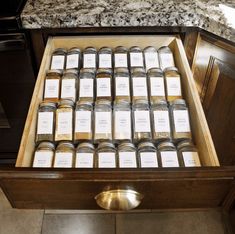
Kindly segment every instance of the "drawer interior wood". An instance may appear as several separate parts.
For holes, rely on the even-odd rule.
[[[191,125],[194,137],[194,140],[199,151],[201,161],[204,166],[219,166],[219,162],[216,154],[212,140],[200,101],[187,60],[182,44],[180,39],[174,36],[139,36],[135,35],[131,36],[117,36],[91,36],[49,37],[41,65],[30,106],[22,138],[17,160],[16,167],[30,167],[32,163],[34,148],[34,144],[37,114],[38,105],[42,99],[44,82],[46,72],[49,68],[52,52],[57,48],[64,48],[68,49],[72,47],[78,47],[82,49],[86,48],[88,46],[93,46],[99,49],[100,47],[107,46],[113,48],[122,45],[128,47],[128,48],[135,45],[141,47],[142,49],[148,46],[153,46],[157,48],[164,46],[168,46],[173,50],[176,65],[181,73],[182,81],[183,95],[189,106],[191,121]]]

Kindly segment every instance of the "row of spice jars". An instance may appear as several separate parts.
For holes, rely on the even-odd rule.
[[[95,149],[94,145],[88,142],[84,142],[78,145],[76,149],[72,143],[67,141],[59,143],[56,149],[54,145],[50,142],[43,142],[39,144],[34,154],[33,167],[41,167],[82,168],[139,168],[174,167],[197,167],[201,165],[197,149],[191,141],[186,140],[181,142],[176,147],[171,141],[165,141],[161,143],[156,147],[152,142],[143,142],[139,144],[137,148],[131,142],[126,142],[119,144],[116,149],[115,145],[109,142],[103,142],[98,145],[97,149]]]
[[[85,48],[83,52],[78,48],[72,48],[68,50],[61,48],[55,50],[52,55],[50,69],[80,69],[81,67],[94,69],[99,68],[116,68],[121,67],[128,68],[128,66],[131,68],[140,67],[145,68],[147,72],[151,68],[160,68],[163,70],[168,67],[176,66],[175,65],[173,54],[171,50],[168,46],[164,46],[158,49],[152,46],[147,47],[142,50],[139,46],[133,46],[128,49],[123,46],[118,46],[112,52],[112,49],[108,47],[103,47],[98,50],[94,47],[89,47]]]
[[[189,112],[185,100],[181,99],[176,99],[168,105],[166,101],[162,100],[150,107],[146,100],[136,100],[132,106],[127,102],[121,100],[114,103],[113,109],[110,101],[106,100],[100,100],[95,103],[94,110],[91,103],[83,101],[78,101],[74,112],[74,103],[70,100],[61,100],[57,109],[56,103],[43,101],[39,106],[38,113],[36,135],[36,142],[46,141],[57,142],[67,140],[76,142],[87,141],[94,141],[94,143],[99,143],[103,141],[112,141],[118,143],[123,141],[138,142],[145,140],[152,140],[157,142],[162,141],[167,139],[171,139],[175,142],[185,139],[192,139],[190,124]]]
[[[127,68],[120,68],[114,69],[114,76],[111,69],[98,69],[96,73],[90,69],[80,69],[79,79],[77,70],[73,69],[66,70],[62,75],[62,71],[58,70],[51,70],[47,72],[44,88],[44,100],[53,101],[57,102],[61,99],[69,99],[75,102],[77,99],[92,102],[95,100],[106,99],[112,101],[114,95],[114,100],[125,100],[129,102],[133,102],[138,99],[150,100],[151,104],[163,99],[169,101],[182,98],[181,78],[177,68],[173,67],[168,67],[163,73],[161,69],[155,68],[151,69],[146,73],[143,68],[137,68],[133,69],[130,76]]]

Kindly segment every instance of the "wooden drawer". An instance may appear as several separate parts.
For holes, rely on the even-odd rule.
[[[0,182],[1,186],[8,197],[13,207],[22,208],[72,209],[100,209],[96,203],[94,197],[103,190],[120,188],[124,189],[131,188],[141,193],[144,197],[138,209],[179,208],[188,208],[213,207],[220,206],[231,186],[235,173],[233,169],[229,169],[219,167],[219,163],[205,118],[200,101],[186,57],[181,41],[178,37],[174,36],[138,35],[126,36],[128,35],[121,35],[117,36],[93,36],[49,37],[38,76],[23,134],[21,144],[15,169],[6,169],[0,171]],[[44,79],[50,64],[51,55],[54,49],[62,47],[69,48],[76,46],[82,49],[88,46],[93,46],[99,48],[103,46],[108,46],[113,48],[120,45],[128,47],[135,45],[143,48],[150,45],[158,48],[168,44],[174,53],[176,65],[179,69],[182,77],[183,97],[188,101],[192,125],[192,129],[196,144],[199,150],[203,168],[183,168],[135,169],[49,169],[39,169],[31,168],[34,145],[35,129],[38,105],[42,99],[43,93]]]

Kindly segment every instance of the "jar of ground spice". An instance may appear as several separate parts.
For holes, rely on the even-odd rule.
[[[100,48],[100,49],[98,53],[99,67],[100,68],[107,68],[111,69],[112,67],[112,49],[108,47],[104,47]]]
[[[84,49],[83,54],[83,68],[87,68],[96,69],[97,65],[97,52],[96,48],[92,47],[88,47]]]
[[[160,67],[163,71],[166,68],[171,67],[175,67],[174,57],[172,52],[170,48],[167,46],[163,46],[158,49],[159,61]]]
[[[117,68],[128,68],[128,50],[127,48],[122,46],[119,46],[114,49],[114,67]]]
[[[146,71],[147,71],[152,68],[158,68],[160,67],[158,57],[158,53],[156,48],[152,46],[150,46],[146,47],[143,51],[144,55],[145,65]]]
[[[141,48],[137,46],[133,46],[129,49],[130,63],[130,68],[132,69],[138,67],[144,68],[144,60],[143,53]]]
[[[66,69],[75,69],[79,70],[81,66],[81,50],[79,48],[75,47],[74,47],[69,50],[68,49],[66,60]]]
[[[66,49],[62,48],[57,48],[59,49],[54,50],[52,54],[51,60],[50,69],[55,70],[53,69],[63,70],[65,66],[66,55],[67,53]]]

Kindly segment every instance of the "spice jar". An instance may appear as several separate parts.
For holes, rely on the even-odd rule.
[[[119,168],[137,168],[137,164],[136,149],[133,143],[128,142],[124,142],[118,146],[118,162]]]
[[[179,158],[180,165],[186,167],[200,167],[201,165],[197,149],[195,145],[193,144],[191,140],[183,140],[185,141],[181,141],[177,146],[177,147]]]
[[[160,66],[159,67],[158,53],[156,48],[152,46],[148,46],[150,47],[146,47],[143,52],[144,54],[145,65],[146,71],[147,71],[152,68],[159,68]]]
[[[112,49],[108,47],[103,47],[101,48],[100,49],[98,53],[99,59],[99,68],[112,68]]]
[[[130,67],[131,69],[136,67],[140,67],[143,68],[144,66],[144,62],[143,53],[141,48],[137,46],[134,46],[129,49],[130,59]]]
[[[59,105],[56,111],[56,122],[55,137],[55,141],[60,141],[67,140],[72,141],[73,139],[73,113],[74,103],[70,100],[61,100],[59,103]]]
[[[54,70],[55,69],[63,70],[64,69],[66,54],[67,53],[66,49],[60,48],[59,48],[55,50],[54,51],[52,54],[50,69]]]
[[[173,54],[171,50],[168,46],[163,46],[158,49],[159,61],[160,67],[163,71],[166,68],[171,67],[175,67],[174,58]]]
[[[83,54],[83,68],[89,68],[96,69],[97,59],[97,52],[96,48],[92,47],[88,47],[84,49]]]
[[[96,100],[106,99],[107,100],[112,101],[112,70],[110,69],[99,69],[97,70],[96,79]]]
[[[114,67],[117,68],[128,68],[128,61],[127,56],[128,50],[127,48],[122,46],[119,46],[114,49]]]
[[[44,101],[39,104],[39,107],[37,115],[37,125],[35,142],[46,141],[54,141],[54,137],[55,119],[56,103]]]
[[[132,102],[133,102],[140,99],[148,100],[147,82],[145,70],[142,68],[134,68],[133,70],[132,68],[131,78],[132,76],[131,82],[132,80]]]
[[[58,70],[49,70],[46,75],[44,86],[44,100],[52,101],[57,102],[59,101],[60,82],[62,71]]]
[[[177,153],[176,148],[172,142],[168,141],[164,141],[158,145],[158,152],[160,161],[160,165],[163,167],[179,167],[179,162]]]
[[[62,77],[61,84],[61,94],[60,96],[61,100],[64,99],[68,99],[73,101],[74,102],[76,101],[77,91],[78,78],[77,71],[76,69],[70,69],[65,71]]]
[[[115,68],[114,73],[115,92],[115,100],[124,100],[128,102],[131,102],[130,97],[130,81],[129,72],[127,68]]]
[[[78,168],[94,168],[95,166],[94,161],[95,149],[93,144],[86,142],[85,142],[78,145],[76,151],[76,156],[75,167]]]
[[[133,117],[134,121],[133,120],[134,137],[134,141],[137,142],[144,140],[150,140],[152,137],[151,132],[150,115],[150,111],[148,103],[148,101],[144,100],[137,100],[137,101],[133,103],[132,109],[133,113]]]
[[[94,70],[85,68],[84,68],[80,70],[79,82],[79,100],[87,101],[92,102],[94,101],[94,86],[95,74]]]
[[[155,145],[151,142],[143,142],[138,145],[138,158],[139,164],[141,168],[154,168],[158,167],[159,163],[158,162],[158,158],[157,151]]]
[[[67,53],[66,64],[66,69],[78,69],[76,70],[80,69],[81,65],[81,50],[79,48],[75,47],[71,48]]]
[[[93,136],[92,131],[93,112],[93,108],[92,103],[91,103],[84,101],[79,101],[76,103],[75,116],[75,122],[74,127],[75,125],[74,136],[74,141],[77,142],[84,140],[91,141]]]
[[[100,100],[96,102],[94,111],[95,111],[94,135],[94,139],[95,143],[98,143],[105,140],[112,141],[112,109],[111,102],[107,100]]]
[[[109,142],[103,142],[99,144],[97,149],[96,152],[96,164],[98,168],[116,168],[117,166],[117,161],[116,150],[115,145]]]
[[[167,104],[168,103],[164,100],[162,100],[152,105],[151,111],[153,124],[152,126],[153,134],[153,139],[157,142],[164,140],[170,140],[171,138],[170,120],[169,117],[169,110]]]
[[[192,139],[189,116],[188,108],[186,105],[186,104],[185,100],[181,99],[176,99],[176,100],[170,103],[171,122],[173,139],[175,141],[179,141],[185,139]]]
[[[64,142],[60,142],[56,149],[54,161],[54,165],[52,165],[56,168],[70,168],[74,167],[75,157],[75,150],[74,146],[71,142],[63,141]]]
[[[165,79],[166,81],[166,85],[167,99],[168,101],[172,101],[176,99],[180,99],[182,98],[181,83],[181,78],[177,68],[175,67],[169,67],[164,70]]]
[[[165,94],[165,89],[163,72],[158,68],[151,68],[153,69],[149,69],[147,74],[149,87],[149,91],[150,101],[152,105],[160,100],[164,100],[166,99]]]
[[[131,141],[132,139],[132,135],[131,116],[131,112],[130,105],[128,102],[121,100],[119,100],[114,103],[113,112],[113,137],[116,143],[120,143],[122,141]]]
[[[41,142],[36,149],[34,154],[33,167],[48,167],[46,168],[52,167],[53,160],[54,156],[55,148],[54,144],[50,142],[48,142],[44,141],[46,142]]]

